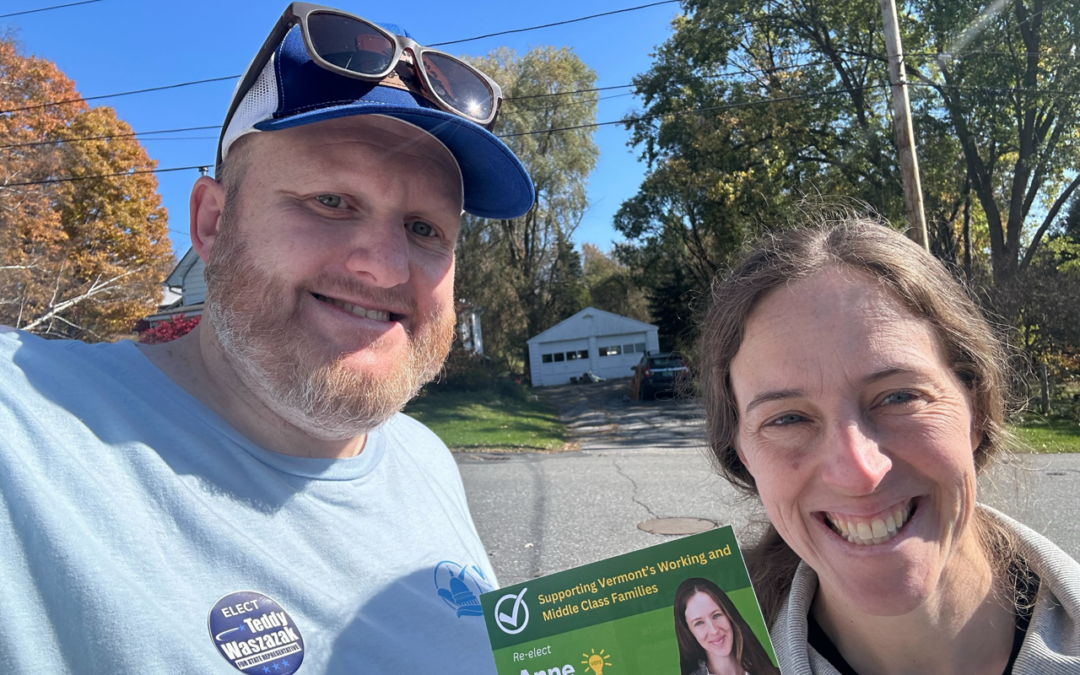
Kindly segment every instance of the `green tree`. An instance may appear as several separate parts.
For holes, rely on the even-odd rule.
[[[1080,69],[1076,55],[1080,40],[1074,19],[1080,9],[1078,0],[1010,0],[994,6],[1000,10],[994,14],[980,3],[932,0],[911,6],[907,28],[918,49],[942,53],[908,65],[909,74],[923,86],[926,112],[948,123],[946,129],[962,151],[967,179],[986,217],[991,242],[991,263],[995,282],[1009,279],[1033,263],[1046,233],[1080,183],[1080,153],[1077,130],[1080,114],[1075,95],[1080,88]]]
[[[651,322],[647,299],[643,291],[634,280],[629,268],[605,254],[595,245],[583,243],[582,251],[585,284],[588,290],[589,304],[597,308],[648,323]]]
[[[623,204],[615,226],[634,244],[681,255],[680,268],[700,293],[750,233],[792,220],[805,196],[820,193],[861,202],[894,222],[906,222],[896,156],[880,6],[876,0],[686,0],[671,38],[658,49],[652,68],[635,80],[646,109],[628,125],[649,171],[637,195]],[[912,99],[927,215],[936,254],[967,269],[980,269],[983,249],[963,242],[979,238],[969,227],[984,227],[992,281],[1010,280],[1033,262],[1047,230],[1079,183],[1076,91],[1080,90],[1075,21],[1080,0],[1004,0],[994,13],[972,0],[914,0],[899,7]]]
[[[0,36],[0,108],[9,112],[0,116],[0,138],[7,147],[0,150],[0,322],[47,336],[96,339],[130,333],[136,321],[155,310],[161,294],[161,283],[173,261],[164,208],[160,206],[156,179],[146,171],[156,166],[110,107],[89,108],[83,101],[47,107],[48,102],[79,98],[73,83],[48,61],[23,55],[12,36]],[[70,180],[64,179],[117,173],[109,178]],[[57,139],[74,139],[68,143],[51,143]]]
[[[537,47],[520,56],[503,48],[471,61],[499,82],[507,99],[494,129],[521,159],[535,182],[536,202],[532,210],[517,219],[489,220],[465,216],[458,245],[457,296],[482,310],[486,354],[515,368],[527,367],[526,340],[584,307],[587,301],[580,256],[569,242],[587,207],[586,182],[599,154],[590,129],[556,130],[595,123],[596,95],[548,96],[595,87],[595,73],[567,48]]]
[[[613,256],[631,270],[631,277],[636,285],[643,289],[651,321],[657,326],[660,351],[678,350],[689,354],[696,337],[696,329],[699,324],[695,309],[700,306],[701,288],[698,280],[683,262],[690,256],[677,241],[659,239],[654,246],[636,246],[623,244],[616,247]]]

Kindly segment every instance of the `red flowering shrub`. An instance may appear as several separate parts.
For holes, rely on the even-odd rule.
[[[201,316],[196,316],[185,320],[183,313],[173,317],[171,321],[166,321],[144,331],[140,334],[139,341],[145,344],[160,344],[174,340],[186,334],[199,324]]]

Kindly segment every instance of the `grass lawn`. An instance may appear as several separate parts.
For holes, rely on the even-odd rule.
[[[1020,447],[1019,451],[1030,450],[1041,453],[1080,453],[1080,423],[1074,420],[1046,418],[1029,414],[1021,425],[1013,427],[1013,431],[1028,448]]]
[[[558,420],[555,410],[542,400],[523,400],[501,397],[493,391],[429,394],[410,402],[404,412],[427,425],[454,451],[550,451],[563,449],[565,444],[565,429]]]

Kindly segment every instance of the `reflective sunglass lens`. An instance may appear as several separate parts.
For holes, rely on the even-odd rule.
[[[365,22],[337,15],[321,13],[313,13],[308,18],[308,26],[311,41],[318,56],[336,66],[359,74],[370,75],[381,74],[389,68],[395,52],[395,43],[372,26]]]
[[[463,63],[447,56],[425,52],[423,56],[423,66],[436,95],[446,103],[466,117],[477,120],[485,120],[490,117],[493,104],[492,93],[482,78],[474,71]]]

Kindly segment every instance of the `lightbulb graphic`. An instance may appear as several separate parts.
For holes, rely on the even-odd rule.
[[[589,654],[582,653],[586,660],[581,663],[591,669],[595,675],[603,675],[603,667],[612,665],[609,661],[611,655],[605,655],[603,648],[598,654],[591,648]]]
[[[598,675],[602,675],[602,671],[604,664],[602,657],[595,654],[589,657],[588,666]]]

